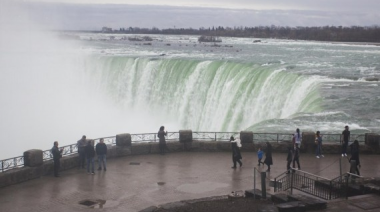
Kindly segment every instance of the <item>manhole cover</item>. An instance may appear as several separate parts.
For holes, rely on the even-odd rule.
[[[161,186],[166,184],[164,183],[166,182],[157,182],[157,184]]]
[[[138,162],[131,162],[128,164],[133,165],[140,165],[140,163]]]
[[[79,204],[87,206],[92,206],[96,204],[98,204],[98,203],[91,200],[82,200],[84,201],[80,201]]]

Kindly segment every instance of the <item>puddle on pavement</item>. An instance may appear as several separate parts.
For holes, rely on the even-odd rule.
[[[217,189],[229,186],[228,184],[224,183],[206,182],[199,182],[201,183],[189,184],[183,184],[177,187],[176,190],[188,193],[192,193],[195,194],[207,192]]]
[[[80,201],[79,204],[86,206],[89,208],[95,209],[100,208],[104,208],[116,206],[119,203],[115,201],[108,201],[99,199],[95,200],[91,200],[87,199],[87,200]],[[106,204],[107,202],[107,206]]]
[[[161,186],[165,185],[165,182],[157,182],[157,184]]]
[[[130,162],[129,165],[140,165],[140,163],[138,162]]]

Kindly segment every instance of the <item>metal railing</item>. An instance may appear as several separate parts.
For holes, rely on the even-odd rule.
[[[231,136],[239,137],[240,132],[192,132],[193,140],[204,141],[217,141],[228,142]],[[293,134],[287,133],[253,133],[253,142],[275,142],[279,143],[282,142],[291,142]],[[17,157],[1,160],[0,161],[0,171],[3,172],[12,169],[22,167],[24,166],[24,157],[22,156]],[[140,134],[131,134],[132,143],[147,142],[158,142],[157,133],[144,133]],[[323,134],[323,143],[339,143],[342,135],[340,134]],[[73,155],[77,153],[77,144],[69,144],[71,145],[62,146],[63,150],[63,156]],[[179,140],[179,132],[168,132],[166,140],[171,141]],[[104,141],[107,145],[116,145],[116,136],[112,136],[108,137],[103,137]],[[362,134],[351,134],[351,140],[357,140],[360,142],[364,142],[366,136]],[[52,158],[51,149],[43,151],[43,161],[51,160]],[[95,144],[99,143],[100,138],[94,138]]]
[[[309,173],[304,171],[296,170],[291,168],[289,171],[283,173],[275,178],[274,179],[274,192],[288,191],[291,195],[293,193],[293,189],[295,189],[306,193],[326,200],[330,200],[334,199],[348,196],[348,191],[350,183],[356,183],[356,179],[360,179],[363,177],[350,173],[346,173],[333,179],[329,179]]]

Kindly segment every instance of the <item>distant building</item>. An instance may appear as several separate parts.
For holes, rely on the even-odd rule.
[[[102,31],[103,33],[107,33],[112,32],[112,28],[104,27],[102,27]]]

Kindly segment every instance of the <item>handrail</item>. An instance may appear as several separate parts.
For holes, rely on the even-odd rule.
[[[229,141],[229,137],[232,135],[237,135],[241,132],[211,132],[193,131],[193,140],[211,140],[225,142]],[[291,141],[293,134],[289,133],[253,133],[253,142],[276,142]],[[0,160],[0,173],[11,169],[22,167],[24,166],[24,160],[23,156],[16,157]],[[139,134],[130,134],[132,139],[132,143],[145,142],[157,142],[157,133],[141,133]],[[64,156],[76,154],[77,150],[76,144],[71,144],[62,147]],[[116,145],[116,136],[109,136],[93,139],[96,145],[101,138],[105,139],[105,143],[111,145]],[[168,132],[167,140],[179,140],[179,132]],[[324,139],[327,136],[331,137],[335,142],[340,142],[342,134],[324,134]],[[361,142],[364,142],[365,134],[351,134],[351,139],[357,139]],[[51,160],[52,156],[49,150],[43,150],[43,160]],[[322,142],[328,143],[332,140],[328,139]]]

